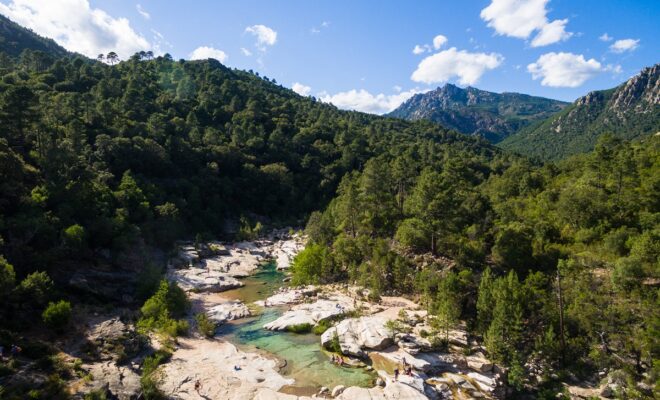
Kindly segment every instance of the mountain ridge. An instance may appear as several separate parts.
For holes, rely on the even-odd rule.
[[[71,56],[73,53],[67,50],[52,39],[44,37],[0,14],[0,52],[6,53],[9,57],[18,58],[24,50],[41,51],[55,57]]]
[[[621,139],[631,140],[660,131],[660,63],[643,69],[636,75],[614,88],[590,92],[576,100],[562,111],[544,121],[522,129],[498,144],[504,149],[548,160],[563,158],[567,156],[592,150],[599,136],[607,132]]]
[[[480,136],[494,143],[498,142],[525,126],[544,119],[566,107],[569,103],[541,97],[512,92],[495,93],[471,87],[461,88],[452,84],[447,84],[432,91],[413,96],[394,110],[388,116],[412,120],[427,119],[465,134]]]

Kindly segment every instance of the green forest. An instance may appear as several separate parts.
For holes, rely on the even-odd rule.
[[[435,318],[440,333],[464,320],[471,334],[483,340],[491,358],[510,369],[508,383],[519,391],[534,391],[539,396],[555,393],[557,383],[570,376],[585,377],[604,369],[621,370],[621,398],[650,397],[634,383],[641,382],[657,392],[660,374],[660,156],[658,135],[630,143],[604,134],[593,152],[546,165],[494,148],[484,140],[459,134],[427,121],[412,122],[341,110],[310,97],[302,97],[261,75],[225,67],[217,61],[184,61],[142,52],[120,62],[109,54],[107,64],[75,55],[62,58],[39,51],[25,50],[18,57],[0,56],[0,226],[0,343],[5,347],[35,326],[56,334],[66,331],[73,307],[86,302],[121,302],[110,298],[91,298],[69,288],[69,278],[78,270],[100,265],[120,270],[131,267],[134,277],[152,273],[153,264],[142,262],[149,254],[170,252],[176,240],[200,238],[232,239],[255,231],[254,227],[304,226],[310,242],[293,264],[293,284],[351,282],[370,288],[370,298],[399,293],[422,301]],[[57,366],[45,362],[42,369],[51,374],[43,389],[29,395],[34,398],[65,398]],[[133,287],[130,304],[137,309],[151,294],[182,296],[157,283]],[[547,387],[533,388],[523,369],[532,362],[548,374]],[[47,345],[25,342],[26,353],[37,361],[50,352]],[[14,373],[12,365],[1,365],[0,376]],[[144,306],[160,315],[154,300]]]

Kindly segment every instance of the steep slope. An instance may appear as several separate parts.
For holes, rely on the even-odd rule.
[[[604,133],[612,133],[616,138],[633,139],[660,131],[660,63],[647,68],[621,85],[612,89],[592,92],[580,98],[560,113],[539,124],[526,128],[498,144],[503,148],[543,159],[559,159],[574,154],[586,152],[594,148],[599,136]]]
[[[30,30],[17,24],[1,14],[0,17],[0,52],[6,53],[9,57],[16,58],[26,49],[43,52],[55,57],[60,57],[72,54],[51,39],[42,37]]]
[[[391,112],[389,116],[411,120],[427,119],[463,133],[484,137],[490,141],[496,143],[531,123],[542,120],[563,109],[568,103],[550,99],[515,93],[494,93],[470,87],[464,89],[448,84],[433,91],[416,95]]]

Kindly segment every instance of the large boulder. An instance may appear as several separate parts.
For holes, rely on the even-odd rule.
[[[276,320],[264,325],[264,328],[270,330],[286,330],[289,326],[305,324],[315,325],[322,320],[342,314],[353,309],[350,299],[342,296],[331,299],[321,299],[313,303],[296,305],[291,310],[286,312]]]
[[[350,318],[342,321],[334,327],[327,330],[323,334],[321,338],[321,342],[323,346],[328,346],[336,335],[338,338],[340,347],[343,354],[361,357],[367,356],[363,349],[376,350],[382,350],[393,344],[393,340],[391,336],[391,332],[385,327],[386,319],[378,316],[365,316],[358,318]]]
[[[251,314],[249,308],[245,304],[238,300],[236,300],[216,305],[208,309],[207,314],[209,318],[219,324],[221,324],[229,320],[233,320],[250,316]]]
[[[254,303],[261,306],[270,307],[291,304],[296,304],[301,302],[307,298],[312,296],[317,293],[317,288],[312,285],[296,288],[286,288],[264,300],[257,301]]]
[[[202,292],[220,292],[236,288],[243,286],[243,283],[231,276],[215,271],[209,271],[206,269],[193,267],[193,268],[170,270],[168,273],[168,279],[176,283],[183,289],[187,291]]]

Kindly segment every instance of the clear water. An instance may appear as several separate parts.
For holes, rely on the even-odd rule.
[[[246,351],[261,351],[275,356],[287,363],[282,370],[283,375],[295,379],[295,384],[281,391],[303,395],[309,395],[317,392],[320,387],[325,386],[331,389],[336,385],[372,387],[376,375],[361,368],[339,367],[332,363],[329,356],[321,349],[319,336],[312,334],[297,334],[286,332],[276,332],[263,329],[263,325],[277,319],[286,308],[262,308],[250,303],[269,296],[282,286],[283,273],[275,269],[275,264],[267,264],[256,274],[244,279],[245,287],[226,292],[229,297],[242,300],[252,308],[255,317],[240,320],[223,325],[217,333]]]

